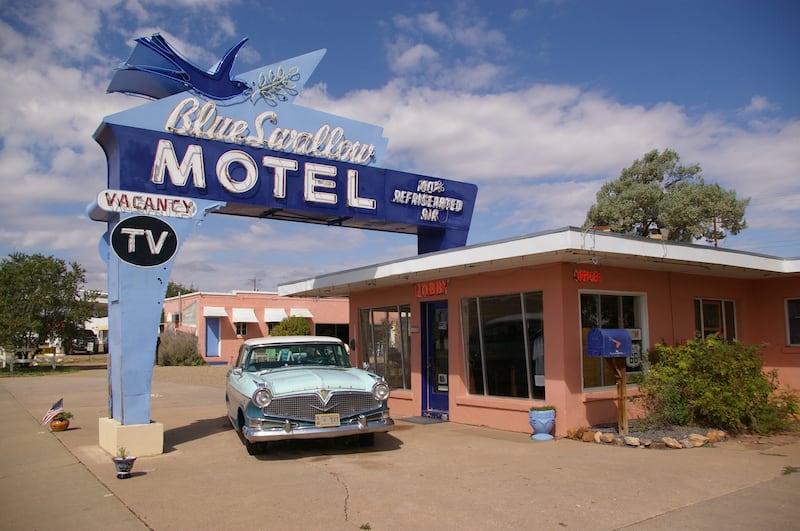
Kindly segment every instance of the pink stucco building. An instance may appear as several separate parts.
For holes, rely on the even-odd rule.
[[[232,293],[195,292],[165,299],[163,307],[164,317],[163,326],[171,326],[197,335],[199,352],[208,364],[229,364],[234,360],[240,345],[245,339],[268,336],[270,328],[289,316],[307,317],[313,334],[339,337],[346,342],[349,337],[349,301],[345,298],[286,298],[273,293],[249,291],[237,291]]]
[[[721,249],[570,228],[417,256],[388,263],[325,275],[280,286],[279,295],[348,297],[352,363],[367,362],[393,386],[390,406],[394,415],[432,415],[456,422],[529,433],[528,410],[533,405],[549,404],[557,406],[556,433],[563,436],[570,429],[617,420],[616,379],[601,359],[586,355],[586,335],[592,327],[626,329],[631,335],[634,355],[627,359],[628,395],[636,394],[636,378],[647,368],[644,355],[655,343],[677,344],[689,338],[714,333],[750,344],[762,343],[766,368],[778,368],[781,382],[800,390],[800,261]]]

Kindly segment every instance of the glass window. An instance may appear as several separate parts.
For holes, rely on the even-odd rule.
[[[695,333],[697,337],[707,337],[710,335],[715,334],[722,338],[729,340],[736,338],[735,312],[734,302],[730,300],[700,299],[695,299]]]
[[[270,343],[266,345],[255,345],[249,352],[245,361],[241,363],[247,372],[258,372],[288,366],[330,366],[346,368],[350,367],[348,356],[343,344],[337,343],[313,342],[308,343],[292,341],[284,343]]]
[[[616,385],[616,379],[612,364],[599,357],[590,356],[586,355],[586,339],[589,331],[593,328],[605,328],[626,329],[631,333],[632,343],[632,356],[626,359],[626,371],[629,376],[641,375],[643,369],[642,364],[642,331],[644,324],[641,317],[644,301],[641,296],[606,294],[583,292],[580,296],[580,305],[583,353],[583,389],[601,388]]]
[[[800,299],[786,299],[787,332],[788,345],[800,345]]]
[[[361,337],[361,347],[364,359],[369,365],[370,370],[382,376],[393,389],[411,389],[411,365],[410,360],[411,342],[409,325],[411,316],[410,304],[375,308],[359,309],[359,326]]]
[[[245,322],[237,322],[236,324],[235,322],[236,331],[236,335],[239,336],[243,336],[247,335],[247,323]]]
[[[473,298],[466,298],[461,300],[462,336],[467,362],[467,379],[470,393],[497,396],[545,399],[544,381],[545,369],[542,291]]]

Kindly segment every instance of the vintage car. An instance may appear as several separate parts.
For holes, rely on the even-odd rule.
[[[241,346],[235,364],[227,373],[226,398],[228,417],[251,455],[262,453],[268,441],[357,436],[362,444],[372,444],[375,432],[388,432],[394,425],[387,405],[390,389],[382,377],[364,370],[351,367],[345,345],[338,338],[318,336],[277,336],[247,340]]]

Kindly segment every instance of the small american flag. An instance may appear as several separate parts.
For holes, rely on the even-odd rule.
[[[64,411],[63,406],[63,399],[64,398],[60,399],[47,411],[42,419],[42,424],[46,424],[50,422],[53,418]]]

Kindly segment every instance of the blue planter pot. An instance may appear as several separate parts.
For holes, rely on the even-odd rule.
[[[554,408],[549,410],[529,410],[529,423],[535,433],[530,438],[534,440],[552,440],[553,436],[549,433],[553,430],[555,422],[555,412]]]
[[[131,477],[131,470],[137,457],[127,457],[123,458],[117,457],[112,458],[115,465],[117,472],[117,478],[122,479],[126,479]]]

